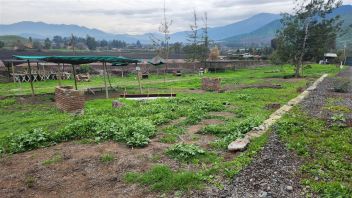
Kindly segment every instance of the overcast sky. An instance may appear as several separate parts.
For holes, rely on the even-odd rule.
[[[38,21],[57,24],[75,24],[103,30],[107,32],[116,33],[140,34],[148,32],[157,32],[162,15],[163,0],[0,0],[0,24],[8,24],[23,21]],[[192,19],[193,8],[201,15],[205,12],[208,12],[208,20],[210,26],[219,26],[229,24],[249,17],[262,12],[273,13],[289,12],[293,7],[293,0],[166,0],[167,16],[174,21],[170,31],[175,32],[188,29]],[[352,0],[345,0],[343,4],[352,4]]]

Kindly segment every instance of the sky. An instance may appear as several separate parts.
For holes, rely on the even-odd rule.
[[[157,32],[163,15],[163,0],[0,0],[0,24],[9,24],[24,21],[30,21],[43,22],[55,24],[73,24],[83,26],[90,28],[96,28],[107,32],[114,33],[142,34],[149,32]],[[200,19],[206,11],[208,14],[208,22],[210,27],[226,25],[232,23],[242,20],[259,13],[274,13],[291,12],[294,6],[293,0],[166,0],[166,15],[168,19],[173,21],[170,27],[170,32],[175,32],[187,30],[192,22],[193,10],[196,10]],[[352,0],[344,0],[344,4],[352,4]]]

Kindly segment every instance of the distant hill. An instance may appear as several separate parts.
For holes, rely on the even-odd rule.
[[[50,38],[56,35],[65,36],[70,36],[72,32],[76,36],[85,37],[88,35],[92,36],[99,40],[105,39],[106,40],[114,40],[112,39],[122,40],[129,43],[135,43],[138,39],[143,43],[149,43],[151,33],[147,33],[142,35],[137,35],[117,34],[107,33],[97,29],[92,29],[82,26],[58,24],[50,24],[39,22],[24,21],[22,22],[6,25],[0,25],[0,35],[16,35],[28,38],[29,37],[41,39]],[[266,13],[262,13],[239,22],[224,26],[209,28],[209,37],[213,40],[220,40],[235,35],[251,32],[275,20],[280,18],[280,15]],[[171,35],[171,42],[187,42],[187,36],[189,32],[185,31],[183,32],[178,32]],[[161,36],[158,32],[153,34],[157,36]]]
[[[269,46],[271,40],[275,37],[276,33],[282,26],[280,20],[276,20],[252,32],[235,36],[230,37],[222,40],[225,45],[233,47],[258,47]],[[344,42],[352,42],[352,29],[347,29],[352,23],[352,5],[344,5],[337,9],[332,13],[328,16],[333,17],[340,14],[342,20],[344,21],[343,25],[343,29],[348,31],[347,33],[338,37],[337,40],[337,45],[341,47]]]
[[[251,32],[272,22],[273,21],[281,18],[281,16],[277,14],[263,13],[261,13],[244,20],[224,26],[209,28],[208,33],[209,38],[212,40],[216,41],[224,39],[231,36],[234,36]],[[178,32],[174,34],[171,35],[171,40],[174,42],[186,42],[187,36],[191,32],[187,31],[182,31],[184,32]],[[201,35],[201,30],[200,33]]]
[[[56,24],[50,24],[39,22],[24,21],[22,22],[16,23],[8,25],[0,25],[0,35],[15,35],[27,37],[31,36],[33,38],[44,39],[48,37],[51,38],[56,35],[65,36],[71,36],[72,33],[76,36],[85,37],[88,35],[92,36],[99,40],[105,39],[108,40],[118,39],[119,40],[123,40],[130,43],[134,43],[138,40],[128,35],[120,34],[115,34],[107,33],[97,29],[90,29],[83,26],[72,25]]]
[[[0,41],[4,42],[5,43],[5,47],[12,47],[19,41],[21,41],[23,43],[27,43],[28,41],[28,39],[18,36],[14,35],[6,35],[4,36],[0,36]]]

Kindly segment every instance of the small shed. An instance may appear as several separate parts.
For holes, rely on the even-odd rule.
[[[336,60],[338,57],[336,53],[325,53],[324,56],[324,63],[327,64],[331,64],[336,62]]]

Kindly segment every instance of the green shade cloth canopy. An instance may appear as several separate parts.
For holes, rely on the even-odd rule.
[[[159,56],[155,56],[154,58],[149,61],[148,62],[148,63],[153,65],[156,66],[162,65],[166,63],[166,61],[162,58]]]
[[[136,63],[140,62],[140,61],[136,59],[132,59],[120,56],[18,56],[14,55],[14,57],[21,60],[34,61],[41,61],[57,63],[63,63],[76,65],[83,64],[98,62],[113,63],[122,63],[126,64],[131,63]]]
[[[116,62],[112,63],[112,66],[126,66],[129,64],[127,63]]]

